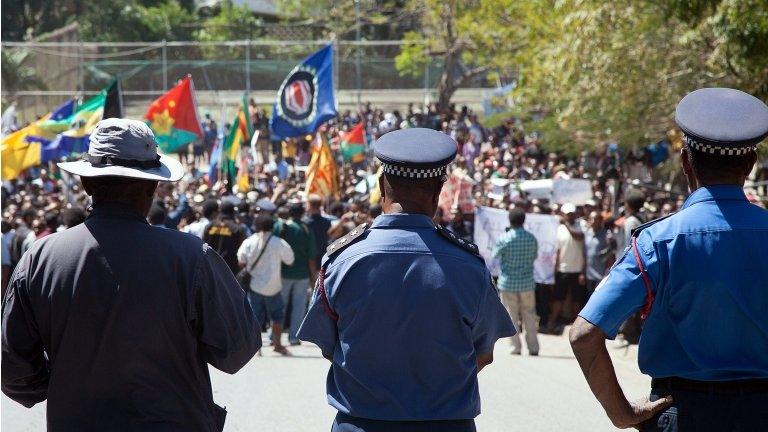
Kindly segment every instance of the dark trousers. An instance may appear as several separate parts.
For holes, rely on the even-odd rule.
[[[749,432],[768,431],[768,392],[748,394],[718,394],[684,391],[660,391],[658,389],[651,392],[650,401],[658,400],[661,396],[672,395],[674,404],[648,421],[643,424],[642,432]]]
[[[339,412],[334,421],[331,432],[476,432],[475,424],[473,419],[461,420],[416,421],[390,421],[366,419],[351,416]]]

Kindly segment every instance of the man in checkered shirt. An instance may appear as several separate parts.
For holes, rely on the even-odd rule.
[[[511,339],[512,348],[511,354],[520,356],[522,348],[520,333],[524,330],[528,351],[531,356],[537,356],[539,349],[537,334],[538,318],[536,314],[535,297],[535,283],[533,277],[534,262],[537,256],[538,245],[534,236],[523,228],[525,220],[525,211],[521,208],[514,208],[508,213],[511,226],[507,231],[498,241],[493,251],[494,258],[498,258],[500,262],[500,271],[498,282],[502,302],[506,308],[519,331]]]

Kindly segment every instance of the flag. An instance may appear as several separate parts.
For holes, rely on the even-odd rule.
[[[191,76],[187,76],[169,91],[151,103],[145,116],[147,122],[155,134],[160,150],[165,153],[171,153],[183,146],[203,137],[202,127],[197,114],[197,108],[194,93],[194,87]]]
[[[323,133],[317,133],[315,142],[312,145],[312,156],[306,172],[306,190],[307,194],[315,193],[324,196],[339,196],[338,171],[328,143]]]
[[[239,126],[243,137],[243,142],[247,141],[249,142],[254,133],[252,122],[250,120],[250,112],[246,94],[243,94],[242,101],[242,105],[238,113],[239,122]]]
[[[208,181],[210,187],[218,181],[219,167],[221,162],[222,152],[222,142],[217,141],[211,153],[210,159],[210,163],[208,175]]]
[[[27,140],[30,127],[26,127],[8,135],[3,139],[1,152],[2,164],[1,168],[2,180],[12,180],[16,178],[25,170],[41,164],[41,144],[38,142],[31,142]]]
[[[41,153],[41,162],[46,162],[60,159],[74,153],[82,153],[87,151],[89,136],[96,125],[104,116],[104,112],[109,112],[111,116],[122,115],[122,99],[120,82],[117,78],[95,96],[75,106],[74,101],[66,102],[51,112],[46,121],[39,125],[39,129],[30,133],[30,140],[37,140],[42,144]],[[54,139],[50,137],[51,133],[59,133]]]
[[[105,97],[105,102],[102,119],[113,118],[124,118],[124,109],[121,80],[116,78],[104,91],[106,92]]]
[[[239,154],[243,139],[243,130],[240,123],[240,118],[238,115],[235,119],[224,141],[221,151],[221,163],[223,171],[228,177],[236,175],[236,164],[238,160]]]
[[[365,153],[366,147],[364,127],[363,122],[360,122],[345,134],[344,135],[340,146],[342,155],[345,162],[359,163],[365,161]]]
[[[248,164],[247,157],[242,153],[238,159],[239,163],[237,172],[236,183],[238,187],[238,192],[242,192],[244,193],[249,191],[250,187],[248,171]]]
[[[334,92],[333,75],[333,48],[330,44],[306,58],[289,73],[279,88],[270,121],[270,131],[277,138],[288,138],[314,133],[320,125],[336,116],[337,112]]]

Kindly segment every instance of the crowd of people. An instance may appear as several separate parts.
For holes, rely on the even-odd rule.
[[[251,103],[251,121],[260,135],[255,149],[242,149],[249,161],[249,186],[246,191],[224,175],[212,182],[207,165],[211,151],[227,129],[205,114],[203,122],[204,138],[179,155],[187,170],[181,183],[161,183],[147,218],[150,224],[196,235],[218,251],[233,273],[248,273],[251,300],[263,322],[269,318],[275,352],[289,354],[279,339],[284,328],[290,344],[299,344],[296,334],[326,246],[364,222],[370,222],[381,213],[375,183],[370,181],[378,169],[370,151],[365,162],[344,163],[338,147],[347,131],[363,121],[369,142],[392,130],[415,127],[433,128],[454,137],[460,148],[453,170],[472,186],[469,202],[441,207],[434,219],[459,237],[472,242],[474,231],[474,206],[485,206],[509,210],[512,233],[520,230],[526,213],[560,215],[555,285],[538,284],[531,279],[511,280],[507,274],[518,272],[523,258],[526,275],[532,266],[531,244],[523,244],[521,254],[496,249],[502,263],[499,284],[509,311],[526,331],[531,330],[534,337],[527,339],[530,354],[538,353],[534,326],[546,333],[561,333],[564,325],[571,322],[628,242],[630,230],[645,222],[677,211],[685,200],[684,187],[659,177],[643,151],[626,153],[614,143],[602,143],[575,156],[546,152],[545,138],[525,129],[518,119],[510,118],[493,128],[485,127],[475,112],[465,107],[439,112],[435,105],[419,107],[412,103],[404,110],[387,112],[366,103],[357,112],[346,110],[323,128],[337,161],[340,185],[337,197],[305,194],[305,172],[312,153],[313,137],[279,140],[270,139],[267,113]],[[89,198],[78,182],[52,164],[31,169],[16,180],[2,183],[2,274],[4,290],[15,265],[35,240],[82,223],[89,213]],[[546,199],[527,197],[525,192],[494,194],[494,179],[519,181],[560,178],[590,179],[594,196],[584,203],[556,205]],[[747,196],[764,207],[768,198],[754,190]],[[629,341],[637,339],[630,325],[624,333]],[[520,353],[520,342],[513,342],[513,353]],[[505,243],[514,244],[510,234]]]

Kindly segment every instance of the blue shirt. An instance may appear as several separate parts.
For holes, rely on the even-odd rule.
[[[687,199],[681,211],[642,230],[637,239],[640,256],[647,270],[655,296],[651,312],[645,322],[640,340],[638,361],[641,371],[653,377],[679,376],[690,379],[715,381],[768,377],[768,255],[765,251],[768,240],[768,211],[749,203],[740,187],[724,185],[699,188]],[[592,296],[580,316],[597,326],[610,338],[615,337],[620,325],[645,302],[646,289],[631,248],[621,258]]]
[[[490,274],[482,259],[441,236],[428,216],[413,214],[383,214],[376,218],[371,228],[354,243],[331,257],[324,257],[325,278],[324,283],[331,308],[338,316],[338,321],[331,320],[316,289],[307,315],[298,332],[298,338],[317,344],[328,357],[332,356],[332,365],[327,378],[327,397],[330,404],[341,412],[357,417],[381,420],[433,420],[472,419],[480,413],[476,360],[478,355],[491,352],[497,339],[514,335],[515,329],[492,284]]]
[[[537,242],[534,235],[522,228],[511,229],[499,238],[493,251],[493,256],[499,259],[500,265],[500,271],[498,281],[499,290],[510,292],[522,292],[535,290],[535,283],[533,275],[534,269],[534,262],[537,256]]]

